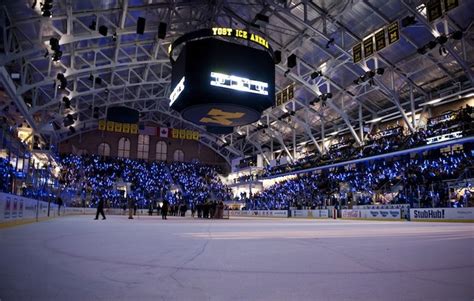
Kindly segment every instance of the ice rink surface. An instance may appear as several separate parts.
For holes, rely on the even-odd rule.
[[[94,221],[91,216],[69,216],[38,223],[0,229],[0,301],[16,300],[339,300],[474,300],[474,224],[450,223],[418,223],[400,222],[234,218],[227,220],[197,220],[170,217],[166,222],[155,216],[129,220],[122,216],[110,216],[105,220]]]

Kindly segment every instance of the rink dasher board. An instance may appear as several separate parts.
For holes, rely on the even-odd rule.
[[[300,218],[329,218],[329,211],[326,209],[318,209],[316,210],[291,210],[291,217]]]
[[[58,208],[57,204],[40,201],[20,196],[4,193],[0,193],[0,222],[7,222],[21,220],[25,220],[48,217],[48,205],[49,207],[49,217],[54,217],[58,215]]]
[[[288,217],[288,211],[286,210],[229,210],[229,215],[232,216],[254,217],[284,217],[284,218]]]
[[[397,220],[401,220],[401,209],[341,209],[341,217],[344,218],[358,219],[356,218],[365,219],[378,219]]]
[[[459,221],[474,222],[474,208],[470,207],[471,208],[418,208],[410,209],[410,220],[413,221]]]

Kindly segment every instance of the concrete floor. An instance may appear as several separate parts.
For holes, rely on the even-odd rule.
[[[120,216],[110,216],[105,220],[94,221],[91,216],[69,216],[38,223],[14,227],[0,230],[0,301],[15,300],[337,300],[474,300],[474,224],[448,223],[418,223],[396,222],[236,218],[212,221],[174,218],[164,221],[155,217],[141,217],[132,221]]]

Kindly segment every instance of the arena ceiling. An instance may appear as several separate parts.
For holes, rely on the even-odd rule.
[[[29,126],[46,141],[55,143],[97,128],[97,117],[104,118],[108,106],[119,104],[140,110],[142,121],[150,121],[162,126],[201,130],[201,142],[215,150],[229,162],[233,158],[263,152],[265,160],[269,160],[268,152],[278,150],[294,159],[301,145],[312,145],[318,151],[325,152],[321,139],[332,133],[351,133],[356,142],[360,142],[362,129],[366,122],[380,116],[400,116],[412,126],[409,115],[426,108],[421,104],[438,97],[472,88],[474,79],[473,64],[474,43],[473,24],[474,1],[460,0],[458,6],[431,23],[427,21],[424,1],[396,0],[297,1],[275,0],[250,1],[246,0],[176,1],[54,0],[50,17],[43,17],[39,6],[44,0],[5,1],[1,9],[0,75],[4,91],[0,104],[2,114],[16,115],[18,125]],[[276,66],[276,90],[295,83],[295,99],[284,105],[266,110],[259,122],[237,128],[229,135],[214,135],[186,121],[169,108],[171,66],[167,52],[169,44],[186,32],[218,25],[246,29],[268,38],[273,49],[282,51],[282,62]],[[400,23],[400,40],[375,53],[370,59],[352,63],[352,47],[369,35],[395,21]],[[418,50],[444,32],[449,38],[443,45],[446,51],[441,53],[438,46],[421,55]],[[76,115],[75,134],[65,127],[53,129],[52,121],[61,124],[67,113]],[[355,84],[354,80],[375,68],[383,68],[383,74],[374,76],[373,80]],[[51,38],[58,38],[62,57],[56,62],[52,61]],[[169,24],[166,39],[159,39],[157,34],[159,21]],[[137,17],[146,17],[146,28],[143,36],[136,33]],[[64,73],[68,83],[66,90],[57,89],[57,73]],[[93,21],[108,28],[107,37],[90,28]],[[297,66],[288,70],[285,59],[292,54],[297,55]],[[401,19],[414,15],[416,23],[406,27],[401,26]],[[331,92],[333,97],[324,102],[313,102],[316,96]],[[268,15],[269,23],[257,21],[256,14]],[[450,33],[463,32],[462,39],[451,38]],[[65,107],[63,96],[70,98],[70,108]],[[12,80],[11,73],[20,73],[20,80]],[[314,71],[321,71],[322,75],[312,79]],[[90,79],[101,78],[100,83]]]

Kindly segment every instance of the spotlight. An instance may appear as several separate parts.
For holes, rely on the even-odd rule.
[[[256,16],[256,20],[261,22],[264,23],[269,23],[269,17],[265,15],[258,13]]]
[[[29,108],[31,108],[33,103],[32,99],[30,98],[24,98],[25,105]]]
[[[275,51],[274,52],[274,62],[276,65],[280,63],[281,61],[281,51],[277,50]]]
[[[335,41],[334,38],[332,38],[327,42],[326,47],[327,48],[329,48],[334,42]]]
[[[144,34],[146,19],[142,17],[139,17],[137,21],[137,26],[136,30],[137,34],[142,34],[142,35]]]
[[[102,79],[100,77],[96,77],[95,79],[95,83],[98,85],[101,85],[102,83]]]
[[[112,36],[112,40],[115,41],[117,40],[117,34],[115,31]]]
[[[110,92],[108,88],[107,88],[103,91],[107,94],[109,94],[109,92]]]
[[[330,92],[326,94],[328,99],[331,99],[333,95],[332,94],[331,92]]]
[[[322,76],[322,72],[320,71],[316,71],[312,73],[311,74],[311,79],[314,79],[318,77],[318,76]]]
[[[462,31],[456,31],[451,34],[451,38],[453,38],[455,40],[461,40],[463,36],[463,35]]]
[[[447,49],[443,46],[440,46],[439,49],[439,54],[442,56],[446,56],[448,53]]]
[[[427,43],[425,47],[426,47],[431,50],[432,49],[434,49],[436,47],[437,43],[436,41],[431,41]]]
[[[52,37],[49,42],[52,50],[55,51],[60,50],[59,41],[57,38]]]
[[[167,27],[167,23],[161,22],[159,23],[158,32],[158,38],[161,39],[165,39],[166,35]]]
[[[312,105],[313,105],[317,103],[321,100],[319,96],[317,96],[309,103]]]
[[[58,73],[56,78],[58,78],[56,79],[61,81],[66,79],[65,78],[65,77],[63,73]]]
[[[368,79],[373,78],[375,76],[375,72],[372,70],[370,70],[365,73],[365,78]]]
[[[90,25],[89,26],[90,29],[94,31],[96,30],[96,21],[92,21]]]
[[[356,86],[357,85],[360,83],[360,78],[355,79],[353,82]]]
[[[376,72],[378,75],[383,75],[384,73],[384,68],[378,68],[377,67]]]
[[[72,126],[71,127],[70,125],[69,130],[71,134],[75,134],[76,132],[75,128]]]
[[[287,59],[287,67],[291,69],[292,68],[296,66],[296,56],[295,54],[291,54]]]
[[[106,26],[102,25],[98,28],[100,29],[98,30],[101,35],[106,36],[107,36],[108,30],[108,28]]]
[[[52,122],[53,129],[57,131],[61,129],[61,126],[55,121]]]
[[[71,103],[69,98],[65,96],[64,96],[62,100],[64,102],[65,106],[66,109],[70,109],[71,107],[70,108]]]
[[[417,50],[418,53],[424,55],[422,54],[426,54],[427,52],[426,46],[424,46],[418,49]]]
[[[55,62],[60,60],[62,56],[62,51],[59,50],[54,52],[52,57],[52,61],[56,61]]]
[[[47,17],[51,18],[52,17],[52,13],[50,11],[46,10],[47,11],[43,11],[42,14],[43,17]]]
[[[94,80],[94,76],[91,74],[90,73],[89,80],[92,81]]]
[[[415,16],[408,16],[404,18],[401,21],[402,28],[403,27],[407,27],[413,25],[417,23]]]
[[[441,35],[439,36],[434,40],[441,45],[445,44],[448,40],[447,36],[445,35]]]

